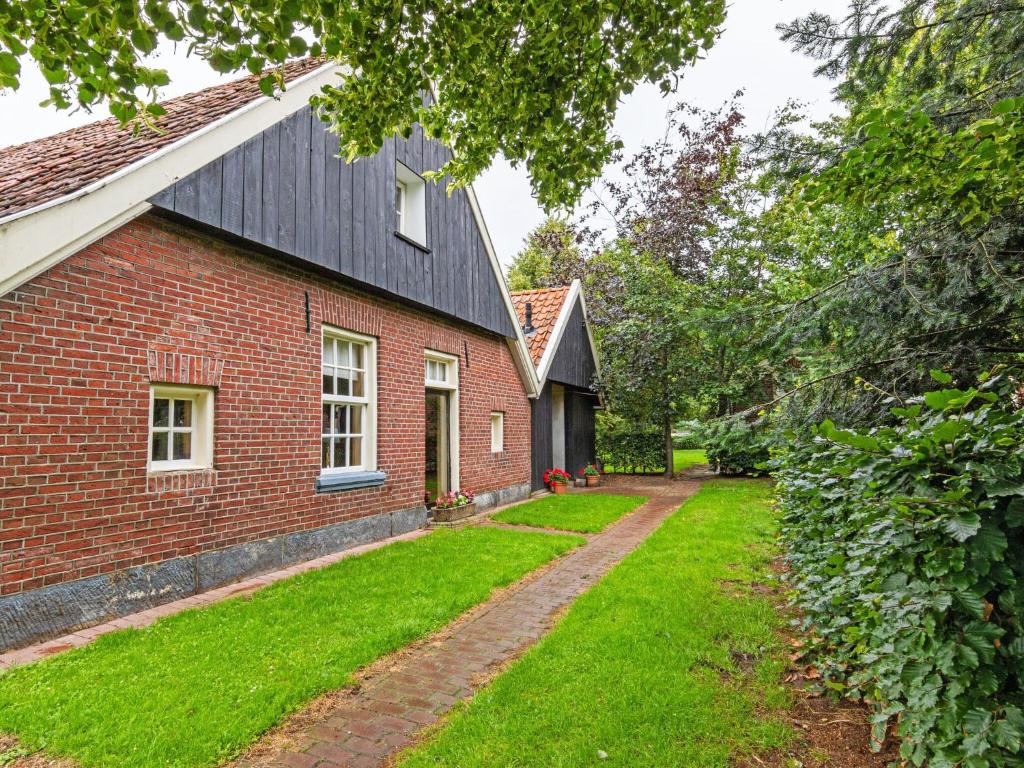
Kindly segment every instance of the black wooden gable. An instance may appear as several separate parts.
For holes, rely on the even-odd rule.
[[[397,236],[395,205],[396,161],[419,173],[441,167],[451,155],[447,147],[427,138],[417,125],[409,139],[389,139],[377,155],[348,164],[338,157],[338,139],[306,106],[153,197],[150,202],[163,209],[291,257],[310,262],[369,286],[508,337],[516,333],[465,190],[457,190],[449,197],[443,181],[426,184],[426,248],[419,247]]]
[[[593,389],[597,372],[596,363],[586,327],[582,301],[577,296],[560,340],[553,352],[553,357],[547,372],[547,380],[584,389]]]

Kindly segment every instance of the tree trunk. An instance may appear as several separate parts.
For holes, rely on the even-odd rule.
[[[672,430],[672,423],[670,417],[666,414],[663,419],[663,432],[666,461],[666,476],[670,479],[674,478],[674,456]]]

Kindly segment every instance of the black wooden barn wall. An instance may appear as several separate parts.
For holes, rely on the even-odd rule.
[[[295,258],[317,264],[347,277],[506,336],[514,336],[514,329],[464,190],[447,195],[444,181],[426,184],[426,251],[397,237],[395,206],[396,160],[418,173],[441,167],[451,154],[445,146],[426,138],[418,125],[408,139],[389,139],[377,155],[348,164],[338,157],[338,139],[306,106],[151,199],[153,205]]]
[[[551,468],[553,457],[551,384],[547,383],[543,388],[539,396],[531,402],[532,423],[531,446],[531,485],[533,490],[538,490],[544,488],[543,475],[546,469]]]
[[[595,439],[595,408],[598,404],[596,393],[565,386],[564,401],[564,414],[566,470],[576,477],[582,468],[596,459]],[[548,381],[545,385],[539,397],[532,401],[532,446],[531,483],[533,491],[544,488],[543,475],[547,469],[552,467],[553,457],[552,382]]]
[[[599,403],[594,393],[566,387],[565,396],[565,441],[567,469],[573,476],[578,476],[585,466],[595,461],[596,447],[595,407]]]
[[[584,390],[591,390],[594,385],[596,366],[585,324],[582,303],[577,299],[568,320],[548,373],[548,379]]]

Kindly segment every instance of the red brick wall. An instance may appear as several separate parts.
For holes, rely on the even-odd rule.
[[[481,492],[529,481],[530,410],[507,343],[501,338],[340,286],[324,278],[233,247],[147,214],[128,224],[0,300],[0,595],[387,511],[409,509],[423,502],[423,352],[427,348],[460,355],[461,486]],[[320,458],[320,322],[378,337],[378,466],[389,474],[384,487],[326,494],[314,493]],[[150,381],[217,385],[213,471],[147,477],[148,404]],[[490,452],[490,412],[506,412],[505,453],[495,456]],[[312,332],[306,333],[304,290],[310,293]]]

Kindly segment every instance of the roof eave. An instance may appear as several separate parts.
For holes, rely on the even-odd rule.
[[[149,210],[151,197],[307,104],[311,96],[332,80],[341,69],[337,64],[329,63],[288,83],[287,90],[276,97],[260,97],[149,155],[71,193],[0,219],[0,296],[6,294],[127,221]]]

